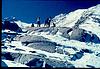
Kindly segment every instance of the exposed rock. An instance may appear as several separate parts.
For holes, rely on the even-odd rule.
[[[34,67],[42,67],[43,63],[44,62],[39,60],[41,59],[36,58],[32,60],[26,64],[27,66]]]
[[[57,49],[56,52],[62,54],[63,54],[63,50],[61,49]]]
[[[22,42],[32,42],[30,43],[34,42],[43,41],[48,41],[50,40],[41,36],[37,36],[27,35],[28,36],[16,37],[16,40],[20,41],[19,40]]]
[[[90,65],[85,65],[91,68],[96,68],[94,66]]]
[[[84,32],[84,30],[82,29],[76,28],[78,29],[73,29],[73,31],[70,37],[70,39],[77,40],[81,40],[82,39],[82,35]]]
[[[75,66],[70,63],[67,63],[67,68],[75,68]]]
[[[37,43],[39,42],[34,43],[30,43],[28,46],[35,49],[39,49],[45,51],[52,53],[54,53],[55,52],[56,44],[55,44],[51,42],[45,41],[46,42],[41,42]]]
[[[1,56],[5,57],[6,60],[12,60],[13,62],[14,59],[10,53],[8,52],[7,54],[6,52],[1,54],[3,55]]]
[[[97,35],[93,34],[92,38],[91,36],[91,41],[94,43],[100,43],[100,39]]]
[[[35,53],[36,53],[36,51],[30,51],[28,52]]]
[[[100,43],[100,40],[98,36],[94,34],[92,34],[92,37],[90,33],[84,33],[82,36],[82,38],[85,38],[81,41],[87,42],[98,43]]]
[[[62,32],[66,32],[71,28],[69,27],[57,27],[59,28],[59,32],[64,33]]]
[[[76,52],[76,54],[74,54],[72,58],[71,59],[71,60],[76,61],[76,60],[81,58],[83,56],[83,52],[79,51],[81,52]]]
[[[9,47],[4,46],[0,48],[6,49]]]
[[[35,58],[39,58],[39,56],[34,55],[30,54],[26,54],[16,53],[11,53],[11,55],[14,59],[14,61],[20,63],[25,64],[29,62]]]
[[[92,53],[94,52],[88,49],[82,49],[83,52],[88,53]]]
[[[94,34],[92,34],[92,37],[90,33],[85,33],[87,32],[89,32],[83,29],[77,28],[75,28],[74,30],[73,28],[72,35],[71,33],[70,39],[76,40],[84,42],[89,42],[96,43],[100,43],[100,40],[98,36]]]
[[[46,63],[45,66],[45,68],[54,68]]]
[[[62,33],[62,37],[63,36],[67,38],[68,36],[68,32],[70,28],[68,27],[60,27],[62,28],[58,27],[48,27],[50,28],[46,27],[43,27],[39,28],[28,28],[26,29],[30,32],[34,31],[35,32],[49,32],[49,34],[55,35],[58,31]]]
[[[95,55],[99,57],[100,57],[100,53],[99,53],[97,54]]]
[[[21,40],[22,44],[26,44],[25,45],[30,47],[33,48],[38,49],[49,52],[54,53],[55,51],[56,45],[58,45],[54,42],[52,42],[48,39],[41,36],[31,36],[27,35],[29,36],[24,36],[20,38],[18,37],[17,36],[16,40]]]
[[[25,50],[17,48],[14,50],[21,51],[25,51]]]
[[[1,61],[1,67],[8,67],[8,65],[3,61]]]
[[[4,29],[8,29],[12,31],[22,32],[22,29],[15,23],[14,22],[12,23],[9,21],[5,21],[2,25],[3,30]]]
[[[54,27],[51,28],[52,30],[50,34],[54,35],[58,32],[58,28]]]
[[[61,67],[67,67],[65,63],[62,61],[60,61],[52,59],[46,59],[46,63],[54,68]]]

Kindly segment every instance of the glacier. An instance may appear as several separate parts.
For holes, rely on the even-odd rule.
[[[31,24],[26,23],[19,20],[14,22],[25,32],[18,32],[6,29],[2,30],[2,38],[1,42],[2,42],[1,50],[2,54],[1,58],[2,62],[2,67],[36,67],[55,68],[59,67],[64,68],[100,68],[100,28],[100,4],[96,5],[87,9],[79,9],[74,11],[67,14],[60,14],[54,17],[51,22],[51,26],[52,26],[52,22],[56,24],[56,27],[45,27],[44,28],[42,23],[42,27],[36,27],[36,25],[35,23],[35,27],[31,27]],[[90,42],[91,36],[91,32],[94,37]],[[9,42],[9,38],[13,40],[11,40]],[[83,35],[87,35],[85,36],[83,38]],[[84,38],[85,40],[82,39]],[[4,65],[5,64],[7,65]]]

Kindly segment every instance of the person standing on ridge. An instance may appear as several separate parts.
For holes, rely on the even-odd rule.
[[[34,27],[34,24],[32,23],[31,27]]]
[[[37,25],[37,27],[40,27],[40,17],[38,17],[36,21]]]
[[[48,21],[48,25],[50,28],[51,17],[49,17]]]
[[[45,25],[47,27],[48,26],[48,22],[49,18],[48,17],[45,21],[44,27]]]
[[[34,27],[34,23],[33,24],[32,22],[31,27]]]

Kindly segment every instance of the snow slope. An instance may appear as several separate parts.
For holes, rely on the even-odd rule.
[[[79,18],[83,17],[83,18],[88,14],[94,13],[91,15],[93,16],[94,15],[98,15],[96,17],[98,17],[99,15],[99,20],[100,18],[100,13],[99,8],[100,10],[100,4],[97,5],[92,7],[91,7],[87,9],[79,9],[74,11],[67,14],[62,14],[58,15],[53,18],[51,23],[55,23],[57,27],[70,27],[74,26],[77,21],[82,19]]]
[[[66,60],[71,63],[77,68],[78,68],[81,67],[79,68],[85,67],[83,68],[88,68],[90,64],[90,67],[95,66],[93,67],[99,68],[100,66],[99,67],[100,63],[99,64],[100,57],[96,56],[96,54],[100,53],[100,44],[94,44],[82,42],[74,40],[70,40],[70,41],[66,39],[59,35],[47,35],[47,34],[43,32],[43,34],[41,31],[40,35],[39,33],[38,36],[42,36],[49,39],[53,42],[57,42],[55,43],[62,45],[61,47],[58,46],[58,48],[64,49],[63,50],[68,52],[70,55],[68,59],[67,57],[61,60],[65,61],[66,61]],[[73,56],[70,54],[74,54],[82,50],[83,49],[87,49],[93,51],[93,53],[92,54],[88,53],[84,53],[83,57],[81,59],[74,61],[70,61],[69,59]],[[77,50],[78,51],[73,50],[73,48],[74,46]],[[30,34],[34,36],[35,35],[37,35],[37,34]],[[68,46],[71,47],[73,47],[71,48],[67,48]],[[83,64],[84,62],[84,66]]]
[[[26,23],[19,20],[20,21],[16,21],[14,22],[18,24],[17,25],[21,28],[31,27],[31,24]]]
[[[75,24],[81,16],[84,11],[86,11],[86,9],[79,9],[73,12],[71,12],[65,15],[66,14],[61,14],[56,16],[53,18],[51,23],[55,23],[57,27],[71,27],[75,25]]]
[[[56,61],[58,56],[58,60],[62,61],[62,60],[65,61],[67,60],[67,61],[71,63],[76,67],[81,67],[79,68],[84,67],[86,67],[87,69],[87,65],[91,65],[97,68],[98,68],[100,63],[99,64],[100,57],[96,56],[96,54],[100,53],[100,44],[98,44],[90,45],[90,46],[83,42],[76,41],[74,40],[68,41],[64,39],[60,36],[45,35],[44,36],[44,37],[48,38],[52,41],[62,45],[62,49],[68,52],[70,53],[68,54],[74,54],[79,51],[83,49],[88,49],[93,51],[95,53],[91,54],[86,53],[86,55],[84,52],[84,56],[80,59],[75,61],[70,61],[69,58],[70,60],[71,56],[55,53],[50,53],[43,51],[31,48],[25,46],[21,46],[20,43],[15,41],[10,44],[8,44],[4,45],[8,47],[8,49],[3,49],[2,47],[2,52],[8,52],[19,53],[30,54],[37,55],[42,54],[44,54],[48,57],[46,58],[53,59],[51,57],[56,57],[55,60],[56,58]],[[71,48],[66,48],[67,46],[74,47],[78,50],[76,51]],[[14,50],[17,48],[20,49],[21,49],[26,51],[18,51]],[[8,46],[7,45],[17,46],[15,48],[11,48]],[[28,51],[36,51],[36,54],[35,53],[31,53]],[[43,33],[39,35],[37,36],[43,36]],[[86,58],[87,56],[88,58],[89,59]],[[93,62],[92,64],[90,63]],[[34,33],[33,35],[35,35]],[[83,65],[84,62],[84,66]],[[82,62],[79,62],[80,61]]]
[[[100,8],[100,4],[91,8],[89,8],[89,11],[93,11],[93,14],[90,16],[89,16],[87,20],[86,19],[83,25],[82,23],[79,27],[88,31],[90,31],[95,34],[100,38],[100,10],[99,12]]]
[[[19,20],[14,22],[17,23],[20,28],[27,28],[31,27],[32,23],[29,24],[21,21]],[[37,27],[37,25],[38,24],[34,23],[34,27]],[[44,27],[44,24],[41,24],[41,27]]]
[[[23,64],[14,62],[15,61],[6,60],[2,60],[3,63],[4,61],[8,68],[9,67],[29,67]],[[5,66],[4,65],[4,67],[5,67]]]
[[[58,15],[53,18],[51,23],[55,23],[57,27],[71,27],[72,29],[73,25],[74,27],[76,23],[77,24],[79,25],[79,28],[86,29],[84,30],[90,31],[94,34],[96,34],[100,39],[100,4],[97,5],[92,7],[91,7],[87,9],[79,9],[75,11],[71,12],[68,14],[62,14]]]
[[[52,66],[53,67],[62,67],[62,64],[61,66],[56,64],[53,60],[59,61],[56,63],[60,64],[60,61],[64,63],[66,66],[70,68],[74,66],[75,68],[100,68],[100,43],[85,42],[81,42],[77,40],[70,40],[65,37],[63,37],[61,32],[60,31],[59,32],[57,27],[59,27],[59,28],[64,27],[71,27],[71,28],[76,25],[78,25],[78,27],[87,31],[87,32],[91,31],[92,33],[97,35],[99,38],[100,40],[100,21],[99,23],[100,17],[100,13],[99,8],[100,10],[100,5],[99,5],[92,7],[88,9],[80,9],[75,11],[68,14],[61,14],[55,17],[51,23],[54,22],[56,25],[57,26],[54,30],[54,28],[40,28],[34,27],[36,28],[31,28],[31,24],[27,24],[23,22],[19,21],[16,21],[16,22],[19,26],[19,27],[23,28],[29,32],[21,33],[22,34],[15,36],[20,38],[21,39],[23,37],[28,40],[26,40],[26,44],[29,40],[30,42],[29,44],[33,44],[32,43],[36,45],[37,43],[35,42],[41,43],[43,40],[46,44],[48,38],[49,42],[55,42],[56,44],[55,52],[54,53],[50,53],[50,52],[43,50],[33,48],[35,47],[30,47],[27,45],[22,44],[21,40],[16,40],[10,42],[5,39],[1,47],[2,53],[3,54],[10,53],[11,57],[12,52],[14,54],[20,55],[16,57],[14,61],[3,59],[1,60],[4,62],[8,65],[8,67],[27,67],[27,66],[25,63],[24,65],[24,60],[26,63],[28,62],[25,60],[32,61],[30,59],[26,59],[27,58],[27,54],[29,58],[31,54],[32,55],[33,55],[31,59],[33,60],[34,59],[33,56],[35,57],[37,54],[37,56],[42,58],[44,62],[43,65],[45,68],[46,64],[46,63]],[[30,29],[28,31],[26,27],[30,27]],[[2,32],[8,32],[7,30],[3,30]],[[34,38],[33,40],[31,36],[34,36]],[[41,36],[41,41],[37,41],[40,39]],[[68,33],[71,35],[72,32]],[[26,38],[25,37],[25,36],[30,36]],[[9,33],[13,33],[15,32],[11,32]],[[51,46],[48,44],[47,44],[47,45]],[[3,57],[7,58],[4,56],[3,56]],[[42,46],[41,44],[40,47]],[[20,63],[22,62],[23,64]],[[66,28],[65,30],[67,30]],[[64,30],[63,32],[65,32]],[[15,37],[14,39],[16,39]],[[72,64],[73,66],[71,66]],[[36,24],[35,25],[36,27]],[[42,38],[43,37],[45,38]],[[46,56],[43,56],[44,55]]]

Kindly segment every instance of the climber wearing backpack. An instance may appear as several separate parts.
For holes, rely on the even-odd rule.
[[[50,27],[51,17],[49,17],[48,20],[48,27]]]
[[[34,27],[34,23],[32,23],[31,27]]]
[[[38,17],[36,21],[37,25],[37,27],[40,27],[40,17]]]
[[[51,17],[50,17],[46,19],[45,22],[44,26],[49,27],[50,27]]]
[[[48,17],[45,21],[45,22],[44,26],[48,27],[48,22],[49,18]]]

